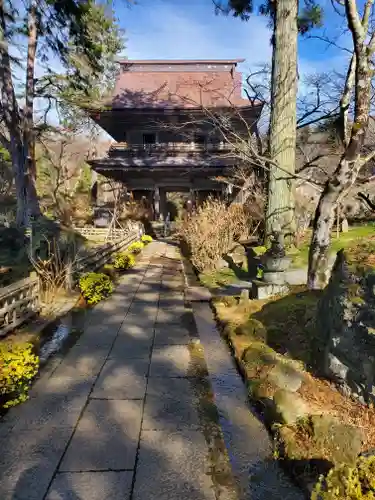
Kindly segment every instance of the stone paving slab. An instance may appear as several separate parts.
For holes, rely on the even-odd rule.
[[[147,338],[137,337],[134,338],[123,335],[118,337],[114,344],[112,349],[109,354],[108,359],[114,359],[119,362],[123,362],[130,359],[149,359],[151,352],[153,337],[151,336]]]
[[[141,436],[139,457],[133,496],[133,500],[215,500],[212,484],[206,459],[207,453],[207,447],[202,433],[193,431],[172,432],[160,431],[142,431]]]
[[[115,334],[123,320],[127,312],[128,307],[122,311],[118,312],[119,305],[111,302],[111,308],[106,311],[102,312],[101,317],[93,323],[91,321],[89,326],[85,332],[88,335],[93,334],[99,332],[103,329],[109,330],[113,330]]]
[[[159,297],[159,291],[160,285],[158,285],[158,289],[154,290],[152,286],[147,283],[141,286],[138,290],[136,295],[132,302],[132,305],[136,304],[143,305],[149,305],[155,303],[157,304]]]
[[[76,423],[83,409],[94,382],[94,378],[89,379],[61,378],[59,379],[53,378],[38,388],[38,392],[34,396],[33,392],[27,404],[23,406],[21,411],[13,413],[12,418],[14,425],[13,430],[17,432],[24,429],[37,428],[49,425],[57,427],[73,427]]]
[[[180,281],[176,282],[175,280],[166,280],[168,281],[163,281],[161,285],[160,286],[160,292],[163,293],[167,292],[168,293],[175,291],[173,290],[181,291],[183,288],[183,283]]]
[[[95,320],[93,323],[90,319],[89,325],[85,323],[85,336],[89,337],[92,336],[97,336],[100,338],[104,332],[109,332],[115,335],[118,329],[117,326],[120,321],[122,322],[126,314],[121,314],[121,318],[114,319],[111,313],[106,313],[104,316],[103,312],[100,316],[95,316]]]
[[[72,439],[60,467],[60,471],[71,472],[82,471],[130,470],[134,468],[142,415],[142,401],[91,400],[85,410]]]
[[[138,315],[146,317],[155,320],[157,312],[158,305],[158,299],[154,299],[150,301],[145,300],[139,301],[132,303],[128,313],[130,315]]]
[[[116,343],[119,338],[127,338],[130,340],[135,340],[148,339],[153,338],[154,332],[154,321],[144,320],[141,314],[137,315],[141,318],[141,322],[138,326],[135,322],[135,315],[130,318],[129,321],[125,319],[120,329],[117,336]]]
[[[91,349],[84,345],[76,346],[69,352],[58,366],[53,373],[53,377],[60,377],[70,370],[75,376],[86,375],[91,375],[96,376],[100,371],[108,355],[109,348],[101,348]]]
[[[134,327],[138,329],[138,330],[142,329],[146,329],[154,326],[156,314],[148,315],[144,315],[138,312],[136,313],[129,313],[124,320],[124,328],[127,329]]]
[[[109,328],[107,329],[103,328],[100,332],[94,335],[87,334],[86,332],[80,337],[75,345],[75,348],[79,346],[87,349],[91,351],[98,350],[110,349],[116,337],[120,327],[120,325],[114,330]]]
[[[158,323],[155,329],[155,345],[160,345],[181,344],[179,345],[188,344],[191,340],[191,338],[188,329],[181,325],[175,324],[162,323]]]
[[[196,404],[190,394],[189,398],[178,397],[174,398],[169,395],[165,395],[161,398],[157,396],[147,395],[145,404],[142,427],[142,430],[167,430],[174,431],[186,428],[196,431],[199,427],[199,418]]]
[[[190,354],[187,346],[173,345],[169,345],[167,346],[155,346],[153,350],[151,358],[150,377],[185,377],[189,376],[190,362]]]
[[[137,293],[149,295],[147,294],[156,294],[160,293],[161,289],[161,285],[160,280],[158,280],[148,279],[146,285],[142,285]]]
[[[106,361],[102,371],[95,385],[91,396],[92,398],[115,399],[143,399],[146,391],[146,375],[148,371],[149,363],[149,359],[138,359],[123,361],[117,358]]]
[[[160,377],[151,377],[148,379],[147,390],[147,395],[154,396],[161,398],[168,395],[173,398],[177,399],[181,398],[186,400],[192,398],[193,392],[192,381],[188,378],[178,378],[168,377],[164,378]]]
[[[159,302],[159,308],[162,310],[167,309],[174,310],[183,309],[185,305],[185,303],[184,298],[178,298],[180,297],[172,298],[162,298],[162,295]]]
[[[105,472],[58,473],[55,478],[48,494],[45,500],[130,500],[133,472],[111,471]]]
[[[156,321],[156,324],[164,323],[181,324],[189,313],[189,310],[182,306],[171,308],[163,307],[158,310]]]
[[[30,429],[12,434],[11,441],[0,442],[1,449],[0,472],[0,500],[42,500],[47,491],[50,482],[61,458],[72,433],[73,428],[52,428],[47,426],[37,430]]]

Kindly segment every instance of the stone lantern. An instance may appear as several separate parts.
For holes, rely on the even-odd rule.
[[[262,256],[261,260],[263,268],[263,276],[262,280],[267,283],[281,284],[285,284],[285,271],[290,267],[291,259],[285,255],[284,238],[282,232],[274,232],[272,236],[272,241],[271,246],[267,252]]]
[[[272,236],[271,246],[261,258],[263,274],[261,281],[257,279],[252,281],[252,294],[254,298],[265,299],[278,294],[286,293],[289,289],[285,279],[285,271],[290,267],[291,259],[286,254],[284,244],[284,239],[281,231],[277,232],[275,231]]]

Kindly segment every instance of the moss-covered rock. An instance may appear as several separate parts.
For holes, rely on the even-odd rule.
[[[275,390],[275,388],[269,385],[265,379],[253,379],[248,381],[248,385],[249,395],[253,398],[257,400],[261,400],[268,399],[271,404],[273,398],[273,394]]]
[[[261,366],[271,366],[277,363],[277,355],[274,350],[265,344],[261,342],[252,342],[248,347],[243,353],[242,358],[242,362],[246,364],[249,369],[256,369]]]
[[[316,323],[321,339],[321,353],[316,356],[321,372],[338,383],[346,393],[355,396],[362,402],[375,402],[375,368],[374,364],[375,354],[375,341],[371,330],[375,328],[375,298],[373,292],[375,281],[375,275],[371,273],[363,276],[358,271],[354,272],[352,263],[348,262],[344,252],[340,251],[337,256],[330,280],[320,301],[317,313]]]
[[[266,343],[267,337],[267,331],[262,322],[251,317],[246,321],[246,322],[236,327],[234,331],[236,335],[244,335],[249,337],[249,339],[261,341]]]
[[[336,419],[328,415],[310,415],[308,418],[299,420],[295,425],[286,425],[279,428],[277,435],[277,445],[284,456],[295,459],[318,458],[324,458],[335,464],[345,463],[350,464],[354,464],[360,452],[364,436],[361,429],[340,422]]]
[[[298,395],[293,392],[288,391],[283,389],[277,389],[273,397],[273,401],[274,401],[276,418],[283,424],[293,424],[298,420],[306,416],[309,412],[308,406]]]
[[[361,450],[363,435],[361,429],[342,423],[328,415],[310,415],[299,420],[295,424],[283,425],[277,428],[275,436],[275,453],[283,460],[285,465],[298,482],[305,487],[310,484],[310,492],[321,474],[327,474],[332,467],[343,463],[353,466]]]
[[[296,392],[301,386],[304,379],[304,374],[299,370],[290,362],[282,360],[279,360],[277,364],[269,371],[268,377],[271,383],[279,388],[289,392]]]

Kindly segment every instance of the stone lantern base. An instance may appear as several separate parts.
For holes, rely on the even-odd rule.
[[[256,280],[252,280],[252,297],[256,299],[261,300],[267,299],[280,294],[285,294],[289,292],[289,286],[283,282],[283,284],[269,283],[264,281]]]

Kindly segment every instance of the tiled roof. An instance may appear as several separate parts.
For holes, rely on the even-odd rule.
[[[229,64],[235,64],[240,63],[245,61],[245,59],[228,59],[224,60],[210,59],[185,60],[170,59],[164,60],[139,60],[125,59],[121,59],[118,61],[120,64],[145,65],[153,65],[166,64],[164,65],[186,64],[190,65],[195,64],[218,64],[222,65]]]
[[[113,108],[198,108],[202,106],[209,108],[216,107],[236,106],[247,107],[251,106],[250,101],[241,97],[241,73],[237,72],[235,68],[238,60],[230,61],[216,61],[218,64],[215,70],[214,61],[124,61],[121,66],[122,70],[116,82],[112,103]],[[183,70],[176,69],[173,63],[181,66]],[[147,65],[151,65],[155,70],[149,70]]]

